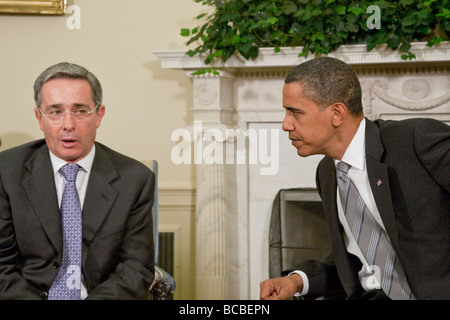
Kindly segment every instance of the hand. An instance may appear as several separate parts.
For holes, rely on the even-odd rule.
[[[293,274],[288,276],[271,279],[266,280],[260,283],[260,300],[285,300],[291,298],[297,292],[301,292],[303,288],[303,281],[299,274]]]

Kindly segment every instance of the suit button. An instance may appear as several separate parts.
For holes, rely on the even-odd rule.
[[[55,261],[53,265],[54,270],[55,269],[58,269],[60,267],[60,263],[57,261]]]
[[[45,292],[42,292],[40,293],[40,297],[44,300],[48,300],[48,293],[44,291]]]

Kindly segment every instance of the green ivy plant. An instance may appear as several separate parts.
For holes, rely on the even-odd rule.
[[[276,53],[282,47],[298,46],[303,48],[299,55],[305,57],[309,54],[318,55],[325,55],[336,50],[340,46],[345,44],[366,43],[368,51],[382,45],[400,52],[402,59],[414,59],[415,55],[410,50],[412,41],[425,41],[431,47],[449,39],[450,29],[450,19],[449,0],[436,0],[416,1],[412,0],[382,1],[312,0],[193,0],[209,8],[209,14],[205,13],[194,18],[203,24],[192,29],[181,28],[181,36],[188,37],[187,46],[192,44],[197,47],[186,52],[191,57],[198,55],[205,56],[204,64],[214,66],[215,61],[221,60],[224,62],[237,52],[247,60],[257,58],[260,47],[273,47]],[[372,4],[380,9],[380,28],[369,28],[367,21],[373,17],[373,12],[366,10]],[[214,68],[198,70],[197,73],[216,72]]]

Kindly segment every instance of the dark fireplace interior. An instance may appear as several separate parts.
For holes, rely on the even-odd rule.
[[[314,259],[322,261],[329,255],[331,249],[328,229],[323,218],[323,211],[320,197],[316,189],[306,188],[299,188],[297,189],[287,189],[279,191],[274,201],[272,211],[269,236],[269,276],[272,278],[280,276],[283,270],[294,268],[298,263],[304,260]]]

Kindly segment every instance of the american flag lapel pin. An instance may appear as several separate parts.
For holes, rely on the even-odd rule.
[[[377,186],[380,187],[382,183],[383,182],[379,179],[377,182]]]

